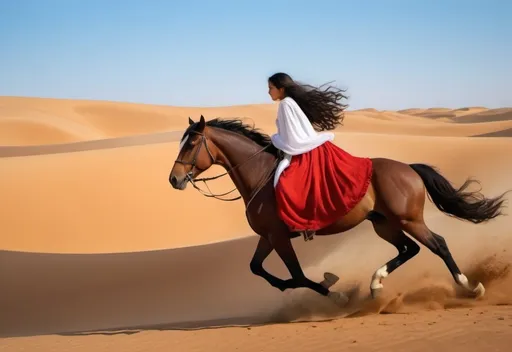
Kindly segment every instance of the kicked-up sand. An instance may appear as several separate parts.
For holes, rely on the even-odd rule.
[[[457,263],[469,278],[482,281],[487,291],[481,300],[466,298],[458,291],[444,263],[427,249],[384,279],[384,294],[375,301],[368,296],[372,272],[396,255],[395,249],[378,237],[367,222],[345,233],[304,242],[300,237],[292,241],[307,277],[319,281],[326,270],[341,277],[333,289],[351,293],[351,303],[341,310],[327,299],[305,288],[280,292],[248,269],[258,239],[245,220],[243,202],[223,202],[205,197],[190,186],[184,192],[172,189],[167,179],[178,151],[178,142],[190,118],[239,117],[270,134],[275,131],[276,104],[253,105],[212,108],[190,108],[109,102],[11,97],[0,98],[0,351],[247,351],[484,351],[509,351],[512,340],[512,216],[503,216],[485,224],[475,225],[446,216],[427,201],[425,215],[428,226],[445,238]],[[335,143],[356,155],[434,164],[457,186],[468,177],[480,179],[483,193],[491,197],[512,189],[512,109],[487,109],[483,107],[464,107],[456,110],[439,108],[384,111],[369,109],[346,112],[344,127],[338,128]],[[284,265],[273,252],[264,267],[282,278],[290,277]],[[208,183],[214,193],[222,193],[235,187],[227,177]],[[205,173],[208,177],[223,172],[218,166]]]

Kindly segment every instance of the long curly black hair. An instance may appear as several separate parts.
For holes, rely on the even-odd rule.
[[[323,90],[324,85],[316,87],[306,84],[301,84],[296,82],[287,73],[277,72],[267,79],[278,89],[283,88],[285,95],[294,99],[299,106],[304,112],[316,131],[331,130],[342,124],[344,117],[344,111],[348,105],[337,101],[348,98],[343,94],[345,90],[329,86]]]

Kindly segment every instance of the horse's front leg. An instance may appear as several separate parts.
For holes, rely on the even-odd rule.
[[[345,306],[348,301],[348,297],[342,293],[330,291],[329,287],[333,285],[338,279],[335,275],[328,273],[324,275],[325,280],[321,283],[314,282],[306,277],[300,265],[289,236],[287,234],[280,233],[276,234],[271,234],[269,237],[269,241],[271,245],[276,251],[281,259],[284,263],[289,271],[293,279],[285,281],[289,288],[293,288],[306,287],[324,296],[328,297],[336,304],[340,306]]]
[[[264,237],[260,237],[259,241],[252,259],[250,263],[250,268],[253,274],[259,276],[263,278],[272,286],[277,288],[282,291],[286,290],[288,288],[292,288],[289,281],[285,281],[274,276],[266,271],[263,267],[263,262],[270,254],[274,249],[270,242]]]

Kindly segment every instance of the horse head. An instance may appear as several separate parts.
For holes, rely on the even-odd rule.
[[[180,144],[179,152],[169,176],[169,181],[173,188],[180,190],[184,190],[189,182],[204,195],[217,198],[230,192],[219,195],[207,194],[198,188],[196,182],[201,181],[206,182],[229,174],[239,191],[245,190],[249,194],[259,180],[263,183],[262,177],[270,177],[272,171],[276,165],[278,153],[277,149],[272,145],[270,137],[251,126],[245,124],[239,119],[213,119],[206,122],[201,114],[200,121],[194,122],[189,116],[189,125],[182,137]],[[226,171],[223,175],[202,179],[196,178],[215,164],[221,165]],[[241,197],[223,200],[235,200]],[[253,162],[257,163],[257,167],[253,166]]]
[[[173,188],[181,190],[185,189],[188,182],[192,181],[203,172],[210,168],[216,161],[213,144],[206,136],[206,122],[202,114],[200,120],[195,123],[189,116],[189,126],[184,133],[180,143],[179,152],[169,176],[169,181]]]

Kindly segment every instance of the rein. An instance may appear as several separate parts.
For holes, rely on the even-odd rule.
[[[175,162],[185,165],[190,165],[191,169],[186,176],[193,187],[206,197],[213,198],[224,201],[233,201],[241,199],[241,195],[237,197],[228,199],[220,198],[218,197],[224,196],[231,193],[237,189],[236,187],[230,191],[225,193],[214,195],[208,186],[207,181],[211,181],[227,175],[237,168],[245,164],[253,158],[271,146],[271,144],[268,145],[259,150],[243,162],[232,167],[222,174],[216,176],[204,178],[198,178],[194,180],[192,176],[194,168],[204,171],[196,166],[196,160],[202,146],[204,145],[212,162],[215,163],[216,161],[208,147],[207,138],[204,134],[194,131],[189,132],[201,135],[201,142],[194,155],[193,160],[189,162],[177,159]],[[258,186],[253,192],[248,202],[247,206],[268,181],[272,175],[275,168],[279,160],[276,159],[274,166],[266,176],[263,183],[258,184]],[[198,186],[197,187],[196,182],[203,182],[208,190],[209,194],[204,191]]]

